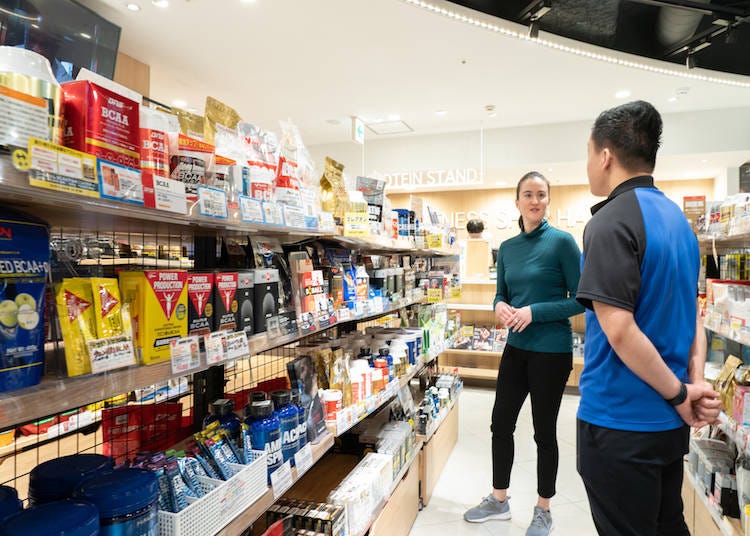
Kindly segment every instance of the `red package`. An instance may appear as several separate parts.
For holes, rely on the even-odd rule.
[[[63,138],[65,146],[94,155],[108,161],[139,170],[141,167],[139,145],[140,130],[139,125],[139,107],[138,103],[88,81],[80,80],[62,84],[63,98],[64,133]]]
[[[122,463],[130,459],[141,450],[141,413],[138,406],[123,406],[115,408],[106,408],[102,410],[102,430],[103,438],[102,453],[114,458],[116,464]]]
[[[215,170],[215,147],[202,141],[179,134],[168,134],[170,161],[170,178],[181,181],[185,184],[186,196],[189,201],[193,202],[197,201],[198,186],[208,185],[208,180],[213,178]]]
[[[158,404],[140,406],[141,414],[141,449],[153,452],[167,450],[183,438],[179,436],[182,412],[182,403],[160,403]]]

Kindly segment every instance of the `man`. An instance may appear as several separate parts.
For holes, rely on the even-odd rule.
[[[662,132],[661,117],[651,104],[638,100],[603,112],[594,123],[589,141],[587,171],[592,194],[609,197],[592,208],[593,215],[584,232],[582,270],[576,299],[587,308],[585,366],[580,383],[581,399],[578,415],[577,446],[577,467],[585,485],[597,531],[607,536],[689,535],[682,512],[683,455],[688,451],[689,425],[697,427],[716,422],[720,407],[718,395],[703,378],[707,340],[696,305],[699,259],[698,242],[680,208],[655,187],[652,175]]]

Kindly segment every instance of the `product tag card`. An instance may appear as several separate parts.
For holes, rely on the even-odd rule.
[[[130,336],[119,336],[108,338],[92,340],[87,342],[92,372],[94,374],[136,364],[133,348],[133,344]]]
[[[202,216],[223,219],[228,219],[227,197],[226,192],[222,190],[203,186],[198,186],[198,200],[199,214]]]
[[[201,363],[200,356],[199,336],[192,336],[184,338],[172,340],[170,344],[170,352],[172,367],[173,374],[180,374],[199,367]]]
[[[280,337],[294,334],[295,335],[299,334],[298,323],[295,311],[287,311],[276,316],[270,317],[266,320],[266,331],[269,337]]]
[[[439,249],[443,247],[443,235],[436,233],[430,233],[427,238],[427,244],[428,248],[433,249]]]
[[[365,315],[366,309],[366,303],[358,300],[358,301],[353,302],[354,304],[354,316],[356,317],[360,317]]]
[[[308,335],[316,331],[317,331],[317,326],[315,316],[313,312],[303,312],[298,318],[297,322],[299,329],[301,335]]]
[[[321,212],[319,216],[319,228],[324,231],[331,232],[336,231],[336,225],[332,213],[328,212]]]
[[[306,228],[305,215],[303,209],[299,207],[287,205],[284,205],[283,209],[284,213],[284,218],[287,226],[297,228]]]
[[[313,458],[311,445],[308,442],[302,449],[295,454],[295,464],[297,471],[297,476],[298,478],[302,475],[308,471],[313,464]]]
[[[264,223],[271,225],[284,225],[284,221],[283,212],[280,205],[272,202],[263,202],[262,205],[263,209]]]
[[[185,185],[183,182],[164,177],[157,176],[149,173],[142,173],[142,179],[144,190],[144,204],[148,207],[184,215],[187,213],[187,203]]]
[[[140,205],[144,204],[144,195],[141,171],[101,159],[97,159],[97,166],[100,191],[101,197],[109,199],[118,200]]]
[[[86,153],[63,147],[40,139],[29,138],[29,157],[30,161],[29,180],[29,185],[47,189],[98,198],[100,196],[95,157]]]
[[[241,219],[243,222],[254,223],[264,223],[264,219],[262,202],[260,200],[245,196],[239,196]]]
[[[351,318],[350,310],[347,308],[342,308],[337,311],[337,317],[339,322],[346,322],[350,320]]]
[[[428,303],[438,303],[442,301],[443,297],[443,288],[436,289],[430,288],[427,292],[427,299]]]
[[[281,465],[278,469],[271,474],[271,483],[273,490],[274,498],[278,498],[290,488],[292,484],[292,475],[290,461],[287,461]]]
[[[351,212],[346,212],[344,220],[344,236],[351,237],[368,237],[370,234],[369,217],[367,213]]]
[[[226,354],[226,359],[238,359],[250,357],[250,352],[247,335],[243,330],[239,332],[227,333],[226,338],[226,343],[227,347]]]
[[[207,364],[211,365],[219,363],[227,359],[228,348],[226,331],[218,331],[210,334],[204,337],[204,343],[205,347]]]

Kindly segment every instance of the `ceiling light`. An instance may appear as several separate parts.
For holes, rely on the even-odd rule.
[[[39,29],[41,27],[37,24],[31,24],[31,27],[35,29]]]
[[[81,37],[85,39],[91,39],[91,35],[83,32],[79,33],[80,36]]]
[[[631,94],[630,90],[624,89],[616,92],[614,96],[618,99],[623,99],[627,98],[631,96]]]
[[[172,102],[173,107],[174,106],[180,108],[185,108],[187,105],[187,101],[181,99],[177,99]]]
[[[249,3],[254,3],[257,1],[255,0],[241,0],[242,3],[251,4]]]
[[[447,112],[446,110],[437,110],[436,112],[435,110],[435,115],[440,116],[444,116],[448,113]]]
[[[493,111],[488,114],[488,117],[493,118],[497,116],[497,113]]]
[[[561,44],[543,38],[532,40],[538,45],[607,63],[637,69],[656,74],[663,74],[680,78],[750,89],[750,83],[730,78],[711,76],[707,76],[684,70],[667,67],[662,67],[651,64],[626,59],[612,55],[605,54]],[[475,26],[513,38],[530,42],[528,35],[495,24],[465,16],[436,6],[425,0],[400,0],[403,2],[430,12],[444,15],[470,25]]]
[[[170,5],[169,4],[168,0],[152,0],[152,4],[157,7],[162,8],[166,8]]]
[[[138,4],[132,3],[128,3],[126,6],[128,10],[135,12],[137,12],[141,10],[141,8]]]

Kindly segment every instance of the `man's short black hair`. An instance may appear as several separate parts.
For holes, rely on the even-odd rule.
[[[484,232],[484,222],[480,219],[472,219],[467,222],[467,232],[473,234],[478,234]]]
[[[660,114],[650,103],[643,101],[635,101],[612,108],[601,113],[596,120],[592,128],[591,138],[597,149],[609,148],[615,155],[625,169],[633,171],[641,170],[652,172],[655,166],[657,152],[661,144],[662,126],[662,120]]]

